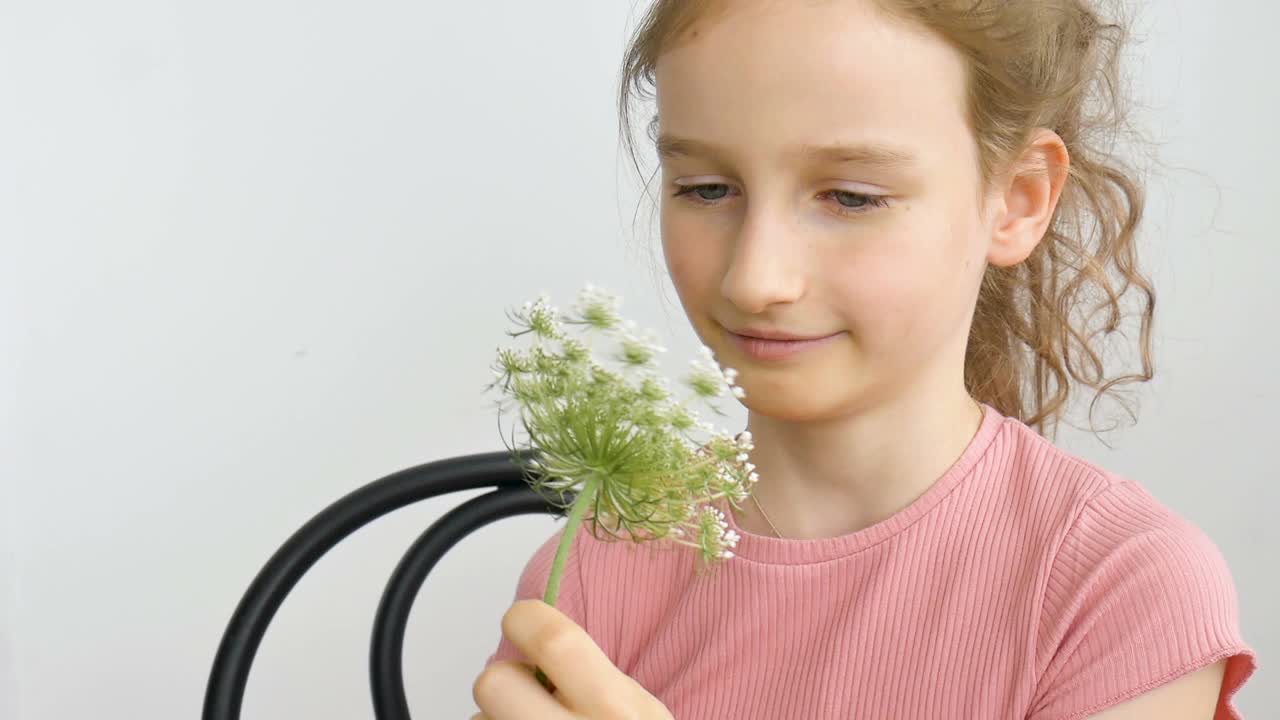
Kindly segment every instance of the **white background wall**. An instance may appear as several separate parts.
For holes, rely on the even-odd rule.
[[[271,0],[67,2],[8,1],[0,4],[5,99],[0,109],[0,608],[0,717],[27,720],[196,718],[210,661],[229,614],[260,565],[291,532],[331,501],[366,481],[423,461],[502,448],[482,387],[507,322],[502,310],[546,291],[563,303],[588,279],[623,293],[625,314],[666,336],[674,362],[692,356],[694,339],[669,286],[655,284],[628,243],[638,192],[617,150],[612,92],[632,10],[630,1],[373,3]],[[1264,3],[1163,0],[1145,8],[1134,66],[1168,166],[1152,183],[1146,238],[1160,293],[1158,380],[1144,393],[1140,425],[1110,435],[1113,450],[1082,434],[1064,436],[1064,446],[1143,482],[1157,497],[1205,529],[1225,553],[1239,586],[1246,635],[1269,666],[1280,651],[1275,555],[1279,549],[1275,406],[1279,404],[1275,222],[1278,96],[1272,35],[1280,12]],[[247,692],[244,718],[368,718],[367,632],[384,579],[418,531],[469,495],[429,501],[358,533],[318,564],[287,600],[264,642]],[[406,651],[410,701],[421,717],[469,717],[472,681],[499,638],[498,622],[531,549],[557,527],[549,516],[507,520],[465,540],[436,569],[415,606]],[[1264,717],[1280,704],[1280,690],[1265,668],[1239,697],[1247,716]]]

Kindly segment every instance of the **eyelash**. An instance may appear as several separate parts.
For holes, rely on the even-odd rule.
[[[864,214],[874,209],[886,207],[889,202],[882,196],[872,195],[842,190],[830,190],[821,194],[828,196],[840,194],[861,199],[865,203],[859,208],[852,208],[837,202],[837,214],[848,216],[854,216]],[[673,193],[672,197],[689,196],[690,201],[702,206],[712,206],[717,204],[722,198],[715,200],[708,200],[697,195],[695,191],[705,188],[712,188],[729,187],[725,183],[709,183],[693,185],[679,186],[679,190]]]

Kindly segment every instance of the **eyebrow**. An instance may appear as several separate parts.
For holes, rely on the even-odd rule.
[[[880,142],[871,143],[820,145],[803,144],[789,148],[789,155],[815,162],[831,164],[854,164],[883,169],[894,169],[912,166],[916,163],[916,155],[907,149]],[[684,157],[724,155],[723,151],[713,144],[693,139],[664,134],[656,140],[656,148],[660,158],[665,159]]]

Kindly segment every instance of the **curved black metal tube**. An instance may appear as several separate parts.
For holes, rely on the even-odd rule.
[[[532,452],[523,450],[515,452],[503,451],[460,456],[423,464],[391,474],[357,489],[328,506],[293,534],[273,555],[255,577],[236,608],[221,639],[211,670],[203,706],[203,720],[238,720],[244,692],[252,662],[267,628],[286,596],[310,567],[341,540],[368,523],[392,511],[424,499],[452,492],[490,487],[532,490],[515,458],[528,459]]]
[[[438,519],[415,542],[404,555],[393,572],[380,601],[373,628],[370,653],[370,679],[375,715],[378,720],[411,720],[404,686],[402,664],[404,637],[411,609],[425,579],[441,557],[459,541],[477,529],[502,518],[524,514],[548,513],[563,516],[563,509],[537,493],[527,485],[521,488],[504,488],[469,500]],[[575,493],[565,493],[564,506],[572,504]]]

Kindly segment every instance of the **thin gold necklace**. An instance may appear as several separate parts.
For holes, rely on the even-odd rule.
[[[765,512],[763,508],[753,493],[751,497],[754,503],[774,533],[779,539],[783,539],[783,537],[778,531]]]

